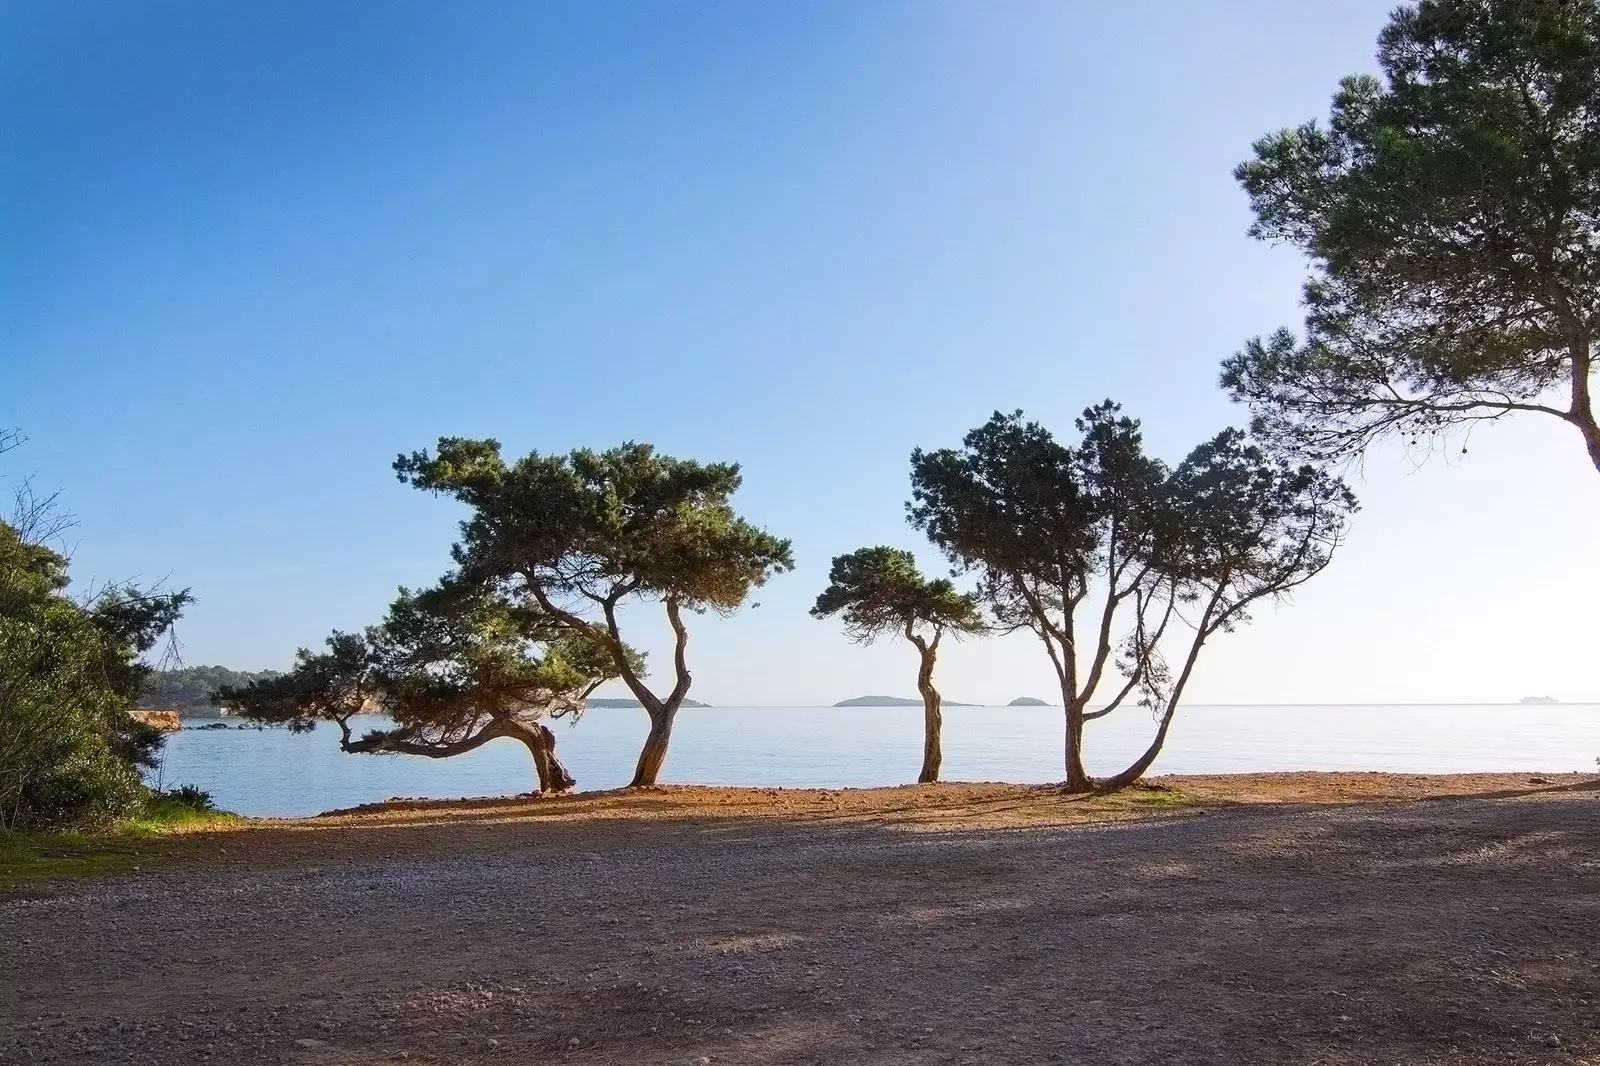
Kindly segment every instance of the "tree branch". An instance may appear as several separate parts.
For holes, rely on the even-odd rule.
[[[686,659],[686,650],[688,639],[688,632],[681,615],[681,610],[677,595],[669,592],[664,601],[666,612],[675,637],[674,656],[675,684],[668,701],[669,706],[675,709],[686,696],[691,684],[691,678]]]
[[[371,734],[357,741],[341,740],[341,750],[348,753],[370,753],[389,752],[435,758],[448,758],[476,749],[494,739],[516,735],[502,719],[494,719],[474,734],[460,741],[448,743],[419,742],[409,739],[405,730]]]

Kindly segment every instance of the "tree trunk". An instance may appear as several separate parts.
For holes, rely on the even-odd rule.
[[[539,722],[527,727],[526,733],[519,737],[528,749],[535,767],[539,793],[560,793],[568,791],[575,787],[576,781],[555,754],[556,737],[552,731]]]
[[[651,726],[638,760],[635,774],[628,787],[654,786],[667,756],[672,725],[677,707],[662,706],[658,708],[648,708]]]
[[[1596,418],[1590,379],[1594,369],[1593,349],[1588,333],[1577,329],[1569,338],[1571,365],[1571,406],[1565,418],[1577,427],[1584,439],[1588,456],[1596,469],[1600,472],[1600,425]]]
[[[1121,790],[1138,781],[1148,770],[1159,755],[1162,748],[1175,713],[1176,701],[1170,703],[1163,716],[1157,731],[1151,743],[1146,750],[1135,762],[1122,772],[1099,782],[1098,791],[1109,792]]]
[[[1087,793],[1093,791],[1094,783],[1085,769],[1082,758],[1083,734],[1085,720],[1083,707],[1074,694],[1063,688],[1066,725],[1065,730],[1065,747],[1066,791],[1070,793]]]
[[[924,703],[925,735],[923,760],[918,779],[918,783],[930,783],[938,781],[942,760],[941,736],[942,724],[941,696],[933,684],[932,679],[937,652],[934,648],[923,648],[921,652],[921,664],[918,677],[918,688]]]
[[[1588,418],[1577,422],[1577,427],[1583,435],[1588,455],[1596,470],[1600,472],[1600,426],[1591,413]]]
[[[1169,729],[1201,651],[1211,632],[1223,624],[1227,616],[1227,611],[1219,618],[1215,613],[1226,585],[1219,584],[1206,606],[1199,629],[1196,633],[1182,668],[1167,697],[1165,710],[1156,734],[1144,754],[1124,771],[1100,783],[1101,791],[1115,791],[1124,788],[1138,780],[1148,770],[1160,753]]]

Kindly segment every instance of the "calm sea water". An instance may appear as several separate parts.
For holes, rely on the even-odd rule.
[[[1195,773],[1291,770],[1371,770],[1421,772],[1594,770],[1600,753],[1600,705],[1519,706],[1407,706],[1195,706],[1181,710],[1154,773]],[[495,741],[467,755],[445,760],[393,755],[343,755],[332,727],[306,734],[230,729],[182,731],[170,737],[162,777],[166,785],[193,784],[211,792],[221,807],[259,817],[303,815],[392,798],[502,795],[532,790],[534,775],[524,747],[512,741]],[[663,781],[741,785],[844,787],[888,785],[914,781],[921,755],[921,710],[913,708],[687,708],[679,714]],[[1048,708],[945,708],[944,775],[947,780],[1045,782],[1061,779],[1062,711]],[[559,754],[584,790],[625,785],[648,725],[642,709],[592,709],[575,723],[555,722]],[[1148,712],[1133,707],[1088,725],[1090,772],[1113,772],[1142,750],[1154,728]]]
[[[1236,773],[1260,770],[1532,771],[1593,770],[1600,753],[1600,703],[1539,706],[1476,706],[1183,707],[1154,773]],[[333,727],[299,735],[280,730],[230,729],[185,730],[170,736],[162,775],[166,785],[196,784],[215,796],[219,806],[247,815],[305,815],[393,798],[515,794],[533,788],[533,769],[522,745],[500,740],[454,759],[342,754]],[[664,782],[839,787],[905,783],[915,778],[922,755],[922,709],[918,707],[692,707],[678,714]],[[1060,707],[945,707],[944,774],[949,781],[1057,781],[1062,778]],[[607,707],[587,712],[577,723],[556,722],[557,751],[584,790],[626,785],[646,729],[645,711]],[[1090,771],[1119,771],[1146,743],[1154,727],[1148,713],[1132,707],[1088,725]]]

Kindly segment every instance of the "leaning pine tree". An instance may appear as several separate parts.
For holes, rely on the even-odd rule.
[[[395,753],[442,759],[463,754],[500,738],[518,741],[530,752],[539,792],[562,792],[576,783],[555,755],[555,737],[543,719],[581,712],[587,695],[615,674],[608,654],[561,624],[503,598],[447,580],[441,587],[415,593],[402,590],[383,623],[360,634],[334,633],[321,654],[302,649],[291,672],[216,692],[214,700],[251,719],[306,732],[320,720],[337,725],[342,750],[349,753]],[[358,714],[382,712],[393,725],[356,736],[351,722]]]
[[[1246,620],[1253,604],[1280,598],[1327,567],[1356,502],[1343,483],[1316,466],[1292,462],[1230,428],[1197,448],[1174,469],[1145,454],[1140,426],[1107,400],[1078,419],[1079,444],[1060,444],[1047,429],[1016,414],[999,414],[967,435],[961,448],[914,453],[909,517],[958,567],[977,574],[980,593],[1000,628],[1029,629],[1043,642],[1060,684],[1065,711],[1065,762],[1069,792],[1122,787],[1138,779],[1157,758],[1205,643]],[[1131,702],[1150,708],[1157,724],[1147,750],[1124,770],[1096,783],[1084,769],[1084,727]]]
[[[690,690],[686,612],[731,614],[772,575],[793,568],[790,544],[752,525],[734,512],[728,500],[742,483],[737,464],[706,464],[660,455],[648,444],[629,443],[603,452],[582,449],[563,456],[532,453],[508,465],[496,440],[443,438],[435,451],[399,457],[394,466],[401,479],[421,489],[449,495],[471,508],[454,551],[462,582],[485,588],[544,615],[605,651],[615,672],[644,707],[651,724],[630,785],[654,785],[666,758],[674,719]],[[660,603],[672,634],[673,686],[663,694],[651,689],[622,635],[622,607],[639,599]]]
[[[918,570],[911,552],[879,545],[833,558],[828,589],[819,595],[811,614],[819,619],[841,614],[847,633],[858,642],[869,643],[883,636],[903,636],[920,654],[917,688],[923,700],[925,732],[923,761],[918,779],[920,784],[938,781],[942,759],[941,738],[941,697],[932,680],[941,641],[947,633],[957,636],[982,632],[984,625],[976,597],[960,592],[949,579],[928,580]]]

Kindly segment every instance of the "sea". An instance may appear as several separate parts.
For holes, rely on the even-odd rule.
[[[1154,773],[1220,773],[1308,770],[1364,770],[1402,772],[1594,772],[1600,753],[1600,705],[1473,705],[1191,706],[1180,709]],[[199,786],[222,808],[250,816],[298,817],[390,799],[492,796],[529,792],[536,786],[525,747],[502,739],[462,756],[438,760],[406,755],[343,754],[332,725],[299,735],[279,729],[238,728],[235,719],[224,729],[185,729],[172,735],[151,784]],[[682,709],[676,722],[662,783],[838,788],[893,785],[914,781],[921,762],[921,707],[824,708],[729,707]],[[945,707],[943,778],[952,781],[1050,782],[1062,779],[1063,715],[1060,707]],[[646,714],[638,708],[592,708],[578,719],[553,721],[558,754],[584,791],[626,785],[647,729]],[[1092,773],[1114,773],[1141,752],[1155,729],[1149,711],[1126,707],[1086,726],[1086,761]],[[384,725],[375,717],[356,731]]]

